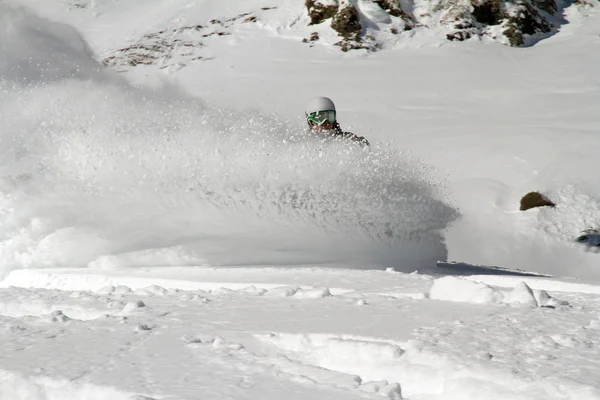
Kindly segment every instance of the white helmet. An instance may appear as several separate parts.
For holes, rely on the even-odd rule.
[[[335,105],[331,99],[326,97],[316,97],[309,102],[305,109],[306,115],[316,112],[325,111],[336,111]]]

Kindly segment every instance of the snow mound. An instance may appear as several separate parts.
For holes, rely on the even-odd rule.
[[[273,288],[266,293],[265,296],[270,297],[289,297],[294,296],[297,292],[301,290],[300,287],[296,286],[283,286],[281,287]]]
[[[504,299],[504,295],[500,292],[485,284],[454,277],[443,277],[434,281],[429,293],[429,298],[439,300],[485,304],[490,303],[501,303]]]
[[[457,277],[447,276],[434,281],[429,293],[429,298],[437,300],[483,304],[504,304],[531,306],[539,307],[546,306],[566,305],[566,302],[554,299],[545,290],[533,290],[524,282],[520,282],[510,291],[506,291],[494,288],[484,283]]]
[[[510,292],[504,297],[503,301],[510,304],[518,304],[534,306],[538,306],[538,302],[534,295],[532,290],[525,282],[521,282]]]
[[[328,297],[332,295],[329,288],[312,288],[308,289],[301,289],[295,293],[294,298],[319,298]]]

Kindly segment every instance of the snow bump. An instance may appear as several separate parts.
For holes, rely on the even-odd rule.
[[[555,307],[561,305],[568,305],[568,302],[555,299],[549,295],[546,291],[540,290],[533,290],[527,283],[523,281],[519,283],[511,290],[504,290],[498,289],[484,283],[457,277],[448,276],[441,278],[435,280],[430,290],[429,295],[430,299],[456,302],[460,302],[482,304],[505,304],[538,307]]]

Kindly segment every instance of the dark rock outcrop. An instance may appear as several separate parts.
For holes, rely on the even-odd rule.
[[[408,30],[412,28],[412,19],[409,14],[404,11],[397,0],[373,0],[373,3],[376,3],[378,5],[390,15],[395,17],[399,17],[408,23],[404,29]]]
[[[342,37],[347,40],[360,40],[359,36],[362,29],[360,22],[359,14],[355,7],[350,3],[343,2],[334,17],[331,26]]]
[[[520,204],[520,210],[525,211],[532,208],[548,206],[551,207],[555,207],[555,204],[545,196],[538,192],[529,192],[521,199]]]
[[[500,24],[505,17],[502,6],[500,0],[481,0],[483,1],[472,0],[471,4],[473,8],[472,15],[474,19],[477,23],[490,26],[494,26]]]
[[[548,33],[552,31],[552,25],[533,5],[526,1],[517,2],[517,8],[512,11],[512,15],[507,17],[507,28],[503,33],[508,39],[511,46],[522,46],[525,44],[524,35],[532,35],[540,33]]]
[[[306,0],[305,4],[307,8],[310,19],[311,20],[310,25],[314,25],[319,24],[325,21],[325,20],[333,18],[336,14],[338,10],[338,4],[336,0],[334,4],[329,5],[325,4],[318,0]]]

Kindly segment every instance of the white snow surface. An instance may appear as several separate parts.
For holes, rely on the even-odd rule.
[[[420,400],[479,399],[600,399],[600,253],[574,241],[583,229],[600,226],[600,187],[596,171],[600,149],[600,6],[582,1],[565,9],[566,23],[556,35],[522,50],[484,41],[449,42],[423,30],[387,39],[380,52],[342,51],[332,44],[339,39],[325,24],[309,27],[303,1],[75,0],[0,0],[0,400],[84,399],[411,399]],[[370,150],[307,136],[301,111],[311,97],[325,95],[335,100],[342,127],[370,139]],[[541,191],[557,206],[519,212],[519,200],[526,192]],[[374,3],[361,0],[358,5],[374,31],[387,21]],[[435,267],[438,259],[525,270],[520,276],[495,268]],[[315,44],[301,41],[317,30],[321,39]]]

